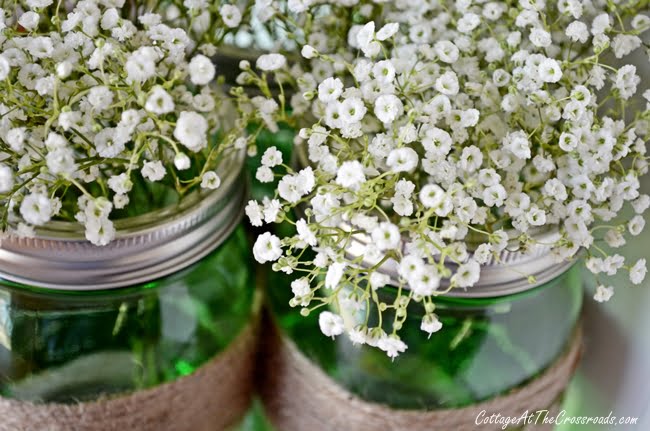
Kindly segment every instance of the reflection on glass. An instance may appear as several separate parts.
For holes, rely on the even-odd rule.
[[[291,292],[287,279],[274,273],[268,289],[278,324],[300,349],[334,379],[350,391],[366,400],[404,409],[426,409],[459,407],[485,400],[522,384],[538,375],[561,354],[574,329],[579,316],[582,298],[580,271],[575,265],[572,269],[545,285],[523,293],[499,298],[478,299],[438,298],[436,312],[444,327],[430,337],[419,329],[422,316],[417,314],[420,307],[414,306],[400,334],[408,349],[393,361],[378,349],[367,346],[354,346],[345,335],[332,340],[321,334],[318,328],[318,312],[305,318],[287,305]]]
[[[73,402],[96,399],[101,396],[151,387],[189,374],[227,347],[251,318],[253,295],[250,258],[244,230],[240,226],[218,249],[198,263],[181,272],[142,286],[92,292],[57,292],[4,282],[0,283],[0,395],[16,399],[47,402]]]

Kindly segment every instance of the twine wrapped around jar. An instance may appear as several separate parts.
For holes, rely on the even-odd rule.
[[[558,408],[557,402],[574,372],[581,354],[581,328],[578,324],[563,354],[541,374],[532,380],[506,393],[483,402],[460,408],[425,411],[395,409],[381,404],[368,402],[347,391],[307,358],[288,337],[280,335],[276,327],[266,335],[263,351],[265,360],[261,392],[266,411],[274,424],[282,431],[323,431],[342,430],[367,431],[399,431],[403,430],[418,431],[464,431],[475,430],[477,417],[483,412],[486,418],[498,413],[508,417],[520,417],[526,413],[532,414],[539,410],[549,410],[547,417],[551,417]],[[487,431],[501,430],[504,424],[481,424],[480,429]],[[552,424],[524,428],[537,430],[552,429]]]
[[[256,353],[257,324],[249,323],[225,350],[192,374],[172,382],[129,394],[76,404],[36,403],[0,398],[0,431],[126,431],[130,430],[145,431],[217,431],[226,429],[242,417],[249,407],[252,395],[254,358]]]

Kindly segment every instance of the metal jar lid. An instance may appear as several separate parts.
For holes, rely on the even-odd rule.
[[[551,228],[534,232],[532,236],[537,242],[525,250],[520,250],[513,240],[509,246],[481,266],[480,279],[475,285],[469,288],[453,288],[443,295],[450,297],[481,298],[505,296],[525,291],[543,285],[565,272],[574,264],[575,260],[558,262],[556,257],[551,254],[551,245],[560,237],[557,228]],[[356,234],[346,250],[346,254],[352,258],[364,256],[365,247],[370,243],[370,238],[365,235]],[[398,263],[393,259],[389,259],[378,268],[379,272],[389,276],[392,284],[398,285],[400,278],[398,274]],[[449,286],[449,279],[442,279],[439,291],[445,291]],[[363,257],[361,265],[365,267],[370,267],[376,264]],[[458,265],[451,263],[445,264],[454,272]],[[531,276],[535,278],[532,284],[529,280]]]
[[[6,236],[0,244],[0,278],[26,285],[63,290],[85,291],[117,288],[149,282],[181,270],[205,257],[226,239],[240,221],[245,203],[246,181],[240,176],[244,153],[238,152],[221,162],[218,172],[222,182],[218,189],[210,192],[198,191],[189,195],[176,205],[139,216],[115,221],[117,236],[111,243],[103,247],[95,246],[85,239],[83,227],[77,223],[67,222],[52,222],[37,230],[34,238],[23,238],[13,235]]]

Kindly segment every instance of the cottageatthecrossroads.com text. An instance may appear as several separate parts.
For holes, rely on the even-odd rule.
[[[475,422],[476,425],[502,425],[501,429],[505,430],[509,427],[529,425],[562,425],[566,424],[577,425],[609,425],[616,426],[635,425],[638,421],[638,417],[634,417],[626,416],[618,417],[611,412],[606,416],[569,416],[565,410],[555,413],[548,410],[539,410],[531,412],[527,411],[519,416],[506,416],[499,413],[489,414],[484,410],[477,415]]]

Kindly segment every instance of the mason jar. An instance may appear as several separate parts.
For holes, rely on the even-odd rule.
[[[399,336],[409,347],[394,360],[377,348],[366,345],[356,345],[344,334],[333,339],[324,336],[319,330],[318,311],[303,318],[299,310],[288,305],[291,298],[290,277],[275,273],[271,275],[267,288],[272,317],[273,334],[265,336],[265,370],[262,391],[266,413],[277,428],[281,431],[351,429],[358,431],[408,429],[421,431],[475,429],[483,416],[487,422],[492,413],[520,417],[523,413],[557,408],[579,356],[579,320],[582,302],[581,270],[571,262],[556,263],[549,250],[541,245],[526,251],[506,250],[482,267],[481,278],[477,285],[466,290],[454,289],[435,298],[436,313],[443,326],[439,331],[430,335],[419,328],[424,314],[420,304],[411,305]],[[332,309],[342,317],[349,328],[365,323],[366,315],[376,315],[372,309]],[[398,288],[389,287],[380,292],[386,302],[397,295]],[[379,269],[397,281],[397,269],[389,265]],[[502,424],[481,423],[481,429],[501,429]],[[385,321],[393,321],[388,310],[383,313]],[[553,243],[543,240],[553,233],[541,235],[540,243]],[[347,252],[352,256],[357,252],[353,245]],[[377,322],[370,321],[368,327],[376,326]]]
[[[222,430],[236,423],[249,407],[252,390],[252,377],[259,301],[254,286],[248,240],[240,222],[245,198],[246,181],[241,177],[242,155],[233,155],[218,171],[222,180],[220,188],[211,192],[198,191],[177,203],[144,214],[116,221],[117,238],[106,247],[96,247],[84,239],[83,226],[65,222],[51,222],[32,238],[4,237],[0,257],[0,429],[65,431],[81,429],[106,430],[122,429],[145,430]]]

